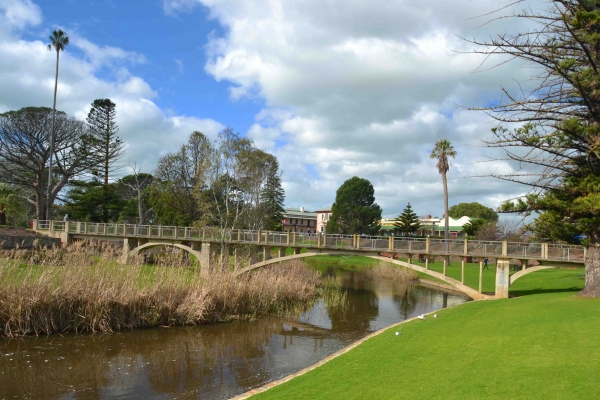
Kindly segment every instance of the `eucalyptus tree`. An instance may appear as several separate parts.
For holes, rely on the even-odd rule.
[[[59,69],[59,59],[60,51],[64,51],[66,46],[69,44],[69,38],[66,33],[59,29],[52,32],[54,33],[49,37],[51,42],[47,47],[49,51],[56,50],[56,64],[55,77],[54,98],[53,102],[52,125],[50,139],[50,150],[49,148],[50,156],[49,161],[47,193],[49,198],[51,197],[52,178],[55,130],[56,99],[57,97],[58,73]],[[46,216],[50,219],[51,202],[47,202]]]

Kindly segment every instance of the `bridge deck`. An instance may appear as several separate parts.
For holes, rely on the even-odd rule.
[[[252,244],[266,246],[300,248],[340,251],[346,253],[361,253],[378,254],[383,252],[408,254],[417,258],[429,256],[441,256],[445,255],[476,258],[481,260],[485,257],[490,258],[547,261],[558,261],[566,263],[584,263],[585,248],[581,246],[546,243],[529,243],[498,241],[485,241],[469,240],[461,238],[451,239],[374,236],[314,234],[286,233],[282,232],[241,230],[223,231],[217,228],[206,228],[124,224],[51,221],[34,221],[34,230],[41,233],[56,234],[67,233],[73,237],[114,239],[133,238],[168,240],[175,242],[199,242]]]

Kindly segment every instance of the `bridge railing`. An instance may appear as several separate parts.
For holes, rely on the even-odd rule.
[[[518,259],[543,258],[544,247],[542,243],[531,243],[511,242],[507,242],[507,256]]]
[[[500,258],[531,259],[559,261],[584,262],[585,250],[583,246],[548,243],[530,243],[452,239],[448,240],[433,238],[428,239],[420,238],[315,234],[266,231],[236,230],[232,231],[211,227],[200,228],[190,227],[104,223],[51,221],[47,220],[38,220],[36,226],[38,231],[67,232],[74,234],[82,234],[104,236],[156,238],[179,240],[186,240],[190,239],[212,241],[220,241],[279,246],[293,245],[297,247],[344,249],[384,252],[391,251],[401,253],[443,255],[448,254]]]
[[[354,245],[354,236],[348,235],[335,235],[329,234],[325,235],[325,239],[323,245],[323,247],[331,248],[336,249],[352,249]]]
[[[362,236],[358,236],[358,249],[362,250],[373,251],[388,251],[389,247],[389,237],[368,236],[364,236],[360,235]]]
[[[566,245],[558,244],[548,244],[547,252],[548,251],[547,259],[557,261],[584,261],[585,253],[583,247],[579,246]]]

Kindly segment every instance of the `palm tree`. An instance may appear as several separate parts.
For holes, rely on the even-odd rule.
[[[444,194],[444,215],[445,221],[444,238],[449,240],[449,233],[448,198],[447,177],[446,175],[451,165],[449,161],[449,157],[456,157],[456,152],[448,139],[439,139],[436,143],[434,148],[430,156],[430,158],[439,160],[436,165],[440,174],[442,175]],[[447,262],[449,265],[449,255],[447,258]]]
[[[46,211],[46,218],[50,220],[50,210],[51,202],[50,202],[52,186],[52,161],[54,149],[55,124],[56,102],[58,77],[59,65],[59,57],[60,51],[64,51],[65,47],[69,44],[69,39],[66,33],[59,29],[54,31],[53,30],[53,35],[49,37],[51,44],[48,45],[48,50],[56,50],[56,66],[55,83],[52,122],[52,129],[50,137],[50,154],[48,180],[48,189]]]

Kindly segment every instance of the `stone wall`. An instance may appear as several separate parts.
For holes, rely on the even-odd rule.
[[[51,248],[53,246],[61,246],[61,240],[58,238],[53,238],[42,236],[35,236],[29,235],[25,236],[5,235],[0,235],[0,248],[4,250],[8,250],[15,249],[17,246],[22,249],[32,249],[35,241],[38,246]]]

